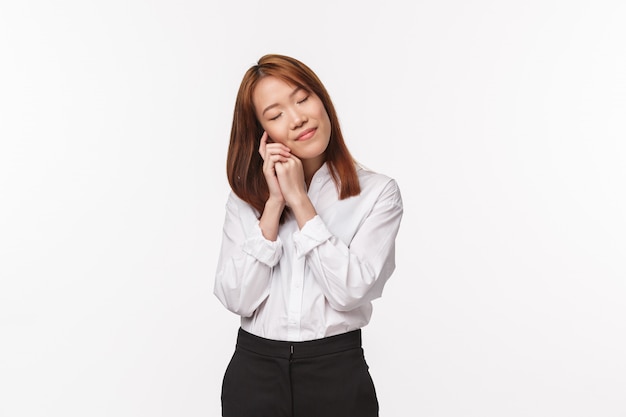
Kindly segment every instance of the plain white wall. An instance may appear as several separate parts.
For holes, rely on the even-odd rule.
[[[588,416],[621,417],[626,415],[626,30],[626,3],[619,1],[405,1],[363,2],[223,1],[13,1],[0,2],[0,416],[174,417],[219,416],[221,376],[233,350],[238,320],[211,295],[226,197],[225,156],[235,95],[244,71],[266,52],[284,53],[303,60],[316,71],[333,96],[349,147],[360,162],[399,180],[407,210],[398,239],[397,268],[364,334],[366,354],[378,390],[382,417],[409,416],[447,417]]]

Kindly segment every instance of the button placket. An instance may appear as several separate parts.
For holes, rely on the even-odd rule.
[[[293,264],[291,281],[289,293],[288,316],[288,334],[289,340],[300,340],[300,324],[302,307],[304,271],[305,259],[296,257]]]

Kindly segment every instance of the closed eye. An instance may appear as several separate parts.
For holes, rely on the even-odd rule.
[[[308,101],[309,96],[304,97],[302,100],[301,100],[297,102],[299,104],[304,103],[307,99]]]
[[[283,113],[279,113],[279,114],[269,119],[273,121],[278,119],[282,114]]]

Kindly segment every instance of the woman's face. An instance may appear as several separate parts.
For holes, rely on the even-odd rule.
[[[330,140],[331,126],[329,117],[320,98],[313,93],[285,82],[273,76],[266,76],[259,81],[253,93],[253,102],[257,118],[272,141],[281,143],[290,148],[292,154],[303,160],[322,158]]]

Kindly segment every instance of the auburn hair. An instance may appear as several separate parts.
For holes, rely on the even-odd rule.
[[[234,193],[249,204],[261,215],[269,195],[268,185],[262,172],[263,160],[258,152],[261,137],[264,131],[256,116],[253,100],[254,91],[259,80],[268,76],[273,76],[287,83],[314,93],[318,96],[323,104],[331,122],[330,140],[325,153],[325,160],[332,178],[337,188],[339,199],[343,199],[360,194],[360,185],[356,170],[356,162],[350,153],[344,141],[335,109],[327,90],[317,76],[308,66],[296,59],[284,55],[268,54],[260,58],[257,64],[247,70],[242,80],[236,99],[227,157],[227,175],[230,186]]]

